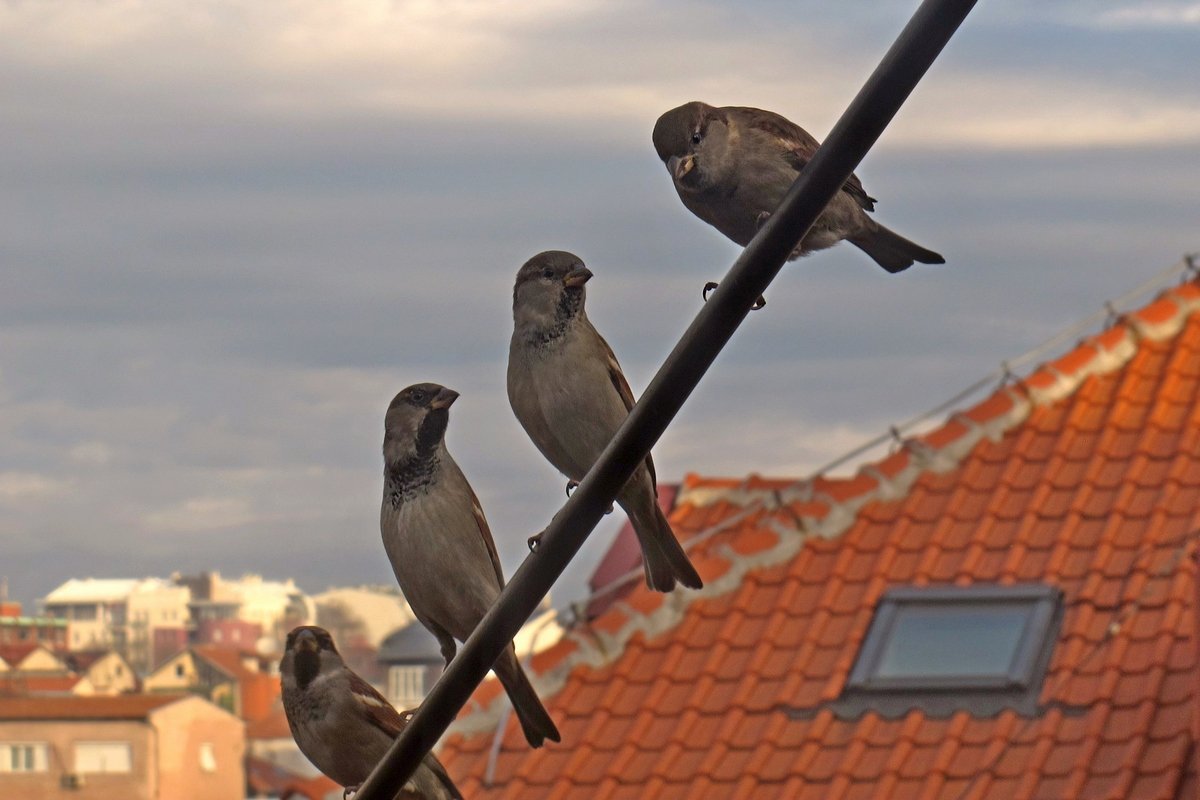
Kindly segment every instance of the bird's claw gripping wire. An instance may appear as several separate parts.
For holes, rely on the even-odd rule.
[[[720,285],[716,282],[710,281],[705,284],[702,293],[702,297],[705,302],[707,302],[709,293]],[[752,311],[761,309],[767,304],[764,296],[760,295],[755,301],[751,308]]]
[[[573,491],[579,486],[579,481],[569,480],[566,485],[566,493],[568,498],[572,496]],[[606,515],[612,513],[614,509],[614,506],[610,504],[609,508],[605,513]]]

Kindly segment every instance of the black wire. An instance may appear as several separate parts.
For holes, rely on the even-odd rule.
[[[785,262],[791,252],[865,156],[975,4],[976,0],[925,0],[776,209],[732,267],[664,363],[611,442],[543,534],[537,550],[526,559],[431,690],[413,718],[359,790],[358,800],[392,800],[455,718],[496,659],[537,606],[602,517],[635,468],[640,464]]]

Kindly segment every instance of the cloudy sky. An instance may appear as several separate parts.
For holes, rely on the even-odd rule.
[[[460,389],[448,443],[484,501],[508,572],[562,500],[563,480],[542,461],[511,416],[503,389],[514,271],[540,249],[572,249],[594,270],[588,307],[639,391],[698,309],[700,287],[730,265],[738,249],[684,210],[649,142],[656,115],[690,99],[773,108],[823,137],[916,6],[912,0],[723,3],[611,0],[0,0],[0,568],[18,599],[33,600],[69,576],[136,576],[206,568],[296,577],[304,588],[392,579],[377,537],[382,413],[396,390],[429,379]],[[655,452],[661,478],[674,481],[686,473],[799,475],[926,408],[1200,246],[1200,85],[1195,81],[1198,2],[983,0],[858,172],[886,224],[947,256],[948,265],[889,276],[847,244],[788,267],[771,289],[769,306],[749,319]],[[580,596],[580,566],[557,598]]]

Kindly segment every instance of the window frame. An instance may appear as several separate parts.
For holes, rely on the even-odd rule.
[[[427,666],[421,664],[399,664],[390,666],[388,673],[388,686],[390,695],[390,701],[397,705],[407,707],[418,705],[427,696],[426,677]]]
[[[846,692],[877,693],[940,693],[965,691],[1023,693],[1038,684],[1056,638],[1057,621],[1060,616],[1062,592],[1055,587],[1045,584],[989,585],[919,587],[907,586],[890,588],[880,598],[846,684]],[[1030,607],[1010,663],[1004,670],[989,674],[961,674],[891,677],[881,677],[876,674],[903,607],[922,606],[976,608],[989,605],[1009,605],[1027,603]]]
[[[95,776],[102,775],[129,775],[136,772],[135,755],[132,740],[105,740],[87,739],[72,742],[72,773],[79,775]],[[112,768],[106,763],[102,763],[100,769],[84,769],[80,764],[80,749],[89,747],[121,748],[128,756],[127,761],[128,767],[123,769]]]
[[[218,769],[218,765],[215,748],[212,742],[205,741],[200,743],[198,751],[198,761],[201,771],[209,774],[216,773]]]
[[[28,775],[46,773],[49,769],[49,743],[45,741],[24,740],[0,741],[0,774],[7,775]],[[27,750],[32,764],[29,768],[13,766],[13,753],[19,749]]]

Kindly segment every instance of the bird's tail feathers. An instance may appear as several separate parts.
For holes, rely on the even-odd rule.
[[[672,591],[678,583],[690,588],[699,589],[703,587],[703,582],[676,537],[662,509],[654,502],[653,507],[653,518],[647,519],[641,515],[629,515],[641,547],[647,585],[655,591],[666,592]]]
[[[870,219],[870,224],[867,229],[848,239],[853,244],[865,252],[888,272],[895,273],[905,270],[916,261],[925,264],[941,264],[946,262],[940,254],[922,247]]]
[[[555,724],[538,696],[510,646],[506,652],[500,656],[495,665],[494,670],[509,698],[527,741],[534,748],[541,747],[546,739],[556,742],[561,742],[561,736]]]

